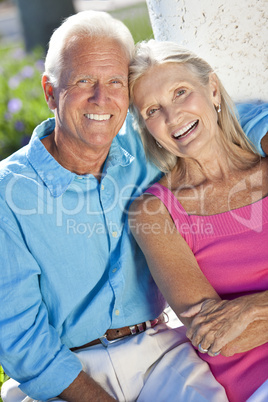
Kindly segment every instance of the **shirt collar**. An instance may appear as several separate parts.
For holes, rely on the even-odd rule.
[[[46,149],[40,139],[51,134],[55,127],[55,118],[50,118],[43,122],[38,126],[35,129],[31,138],[27,154],[27,158],[32,166],[49,190],[53,197],[59,197],[65,192],[73,181],[77,176],[76,174],[66,169],[58,163]],[[120,142],[116,136],[113,141],[107,158],[104,165],[103,173],[105,174],[113,167],[119,165],[123,167],[128,166],[135,158],[127,150],[120,146]],[[83,176],[89,179],[94,177],[91,174]]]
[[[127,166],[131,163],[132,163],[135,158],[134,156],[130,154],[127,150],[120,145],[120,136],[123,135],[125,128],[125,124],[120,131],[114,139],[111,145],[109,153],[104,166],[103,173],[106,173],[108,169],[112,167],[117,166],[119,165],[123,167]]]

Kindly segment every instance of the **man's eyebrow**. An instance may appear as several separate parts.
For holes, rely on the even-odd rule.
[[[76,79],[82,79],[80,78],[86,79],[95,80],[94,76],[87,74],[78,74],[80,75],[76,75],[75,78]]]
[[[98,77],[92,76],[94,75],[86,74],[79,74],[74,77],[75,80],[84,79],[88,79],[94,81],[98,81]],[[128,76],[126,75],[113,75],[115,76],[107,77],[106,81],[118,80],[122,80],[123,82],[128,83]]]

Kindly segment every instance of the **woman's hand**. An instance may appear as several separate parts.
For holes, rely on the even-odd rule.
[[[268,315],[268,292],[263,292],[252,295],[243,296],[233,300],[224,300],[218,301],[210,299],[193,306],[181,314],[182,317],[194,317],[186,335],[191,341],[194,346],[199,347],[199,351],[205,350],[210,356],[214,356],[230,342],[240,336],[249,325],[256,320],[260,320],[267,319]]]
[[[263,150],[266,154],[267,156],[268,154],[268,131],[265,136],[262,138],[261,142],[261,146]]]

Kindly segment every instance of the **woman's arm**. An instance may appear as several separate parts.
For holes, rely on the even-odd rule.
[[[133,234],[144,254],[153,277],[158,287],[169,304],[184,324],[188,327],[192,321],[192,318],[180,317],[180,313],[195,304],[202,302],[208,298],[220,300],[220,298],[200,269],[194,255],[186,242],[177,230],[174,223],[162,202],[154,196],[149,195],[145,195],[133,201],[129,213],[129,225]]]
[[[227,344],[221,351],[222,356],[231,356],[237,353],[242,353],[264,344],[268,342],[268,319],[254,322],[248,326],[246,330],[242,334],[232,341]]]
[[[167,210],[160,200],[150,195],[145,195],[134,201],[130,209],[130,216],[129,221],[131,230],[146,258],[154,280],[169,304],[180,319],[186,326],[189,332],[197,323],[192,324],[195,318],[194,314],[189,316],[182,314],[186,309],[200,303],[208,306],[211,302],[215,306],[230,306],[228,301],[222,301],[201,271],[191,249],[177,230]],[[266,320],[260,320],[256,321],[254,317],[248,316],[246,309],[244,315],[249,317],[240,322],[227,317],[225,322],[230,322],[228,336],[223,337],[221,344],[222,353],[226,356],[248,350],[268,341],[261,331],[265,330],[267,335],[267,327]],[[211,330],[205,331],[201,324],[203,336]],[[242,309],[241,300],[237,305]],[[213,334],[210,333],[211,340],[213,344]],[[214,345],[212,352],[218,351]],[[226,326],[221,322],[222,327]]]

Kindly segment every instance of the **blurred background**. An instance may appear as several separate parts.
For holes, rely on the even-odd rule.
[[[63,19],[77,12],[89,9],[105,11],[124,22],[130,30],[136,42],[153,37],[147,6],[145,0],[56,0],[0,0],[0,160],[6,157],[28,143],[29,139],[34,128],[41,122],[52,115],[46,104],[41,86],[41,77],[44,67],[44,60],[49,39],[54,29],[59,26]]]

